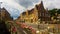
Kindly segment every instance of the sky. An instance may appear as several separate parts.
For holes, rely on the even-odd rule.
[[[40,3],[42,1],[40,0],[0,0],[0,2],[4,2],[1,4],[1,9],[3,7],[7,8],[5,9],[8,10],[8,11],[14,19],[15,19],[20,16],[20,14],[28,9],[30,9],[34,8],[35,5]],[[51,9],[56,8],[60,9],[60,0],[42,0],[44,5],[45,10],[46,8]]]

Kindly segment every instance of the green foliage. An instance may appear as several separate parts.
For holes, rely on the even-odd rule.
[[[55,16],[55,13],[60,14],[60,9],[51,9],[53,10],[49,10],[49,12],[51,16]]]
[[[59,14],[60,14],[60,9],[56,12]]]

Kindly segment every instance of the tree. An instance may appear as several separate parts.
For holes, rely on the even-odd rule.
[[[51,9],[53,10],[49,10],[49,12],[51,16],[55,16],[55,14],[57,11],[56,10],[58,9]]]
[[[58,9],[57,13],[60,14],[60,9]]]

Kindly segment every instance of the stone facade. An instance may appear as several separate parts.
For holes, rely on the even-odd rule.
[[[49,13],[48,10],[45,10],[43,4],[42,0],[41,3],[37,5],[34,6],[36,7],[30,10],[27,10],[20,15],[20,18],[16,19],[19,21],[23,20],[25,22],[29,22],[34,23],[38,21],[41,21],[41,23],[44,22],[51,22],[51,18]]]
[[[0,20],[6,21],[10,21],[13,20],[13,19],[5,8],[0,8]]]

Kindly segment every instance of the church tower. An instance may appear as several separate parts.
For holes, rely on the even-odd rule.
[[[41,3],[35,6],[37,8],[38,12],[38,17],[41,18],[39,17],[44,15],[42,15],[45,11],[43,4],[43,1],[41,1]]]
[[[40,19],[41,23],[44,22],[50,21],[51,18],[48,16],[50,16],[47,10],[44,8],[43,1],[41,1],[41,3],[37,5],[36,6],[36,7],[38,11],[38,19]]]

